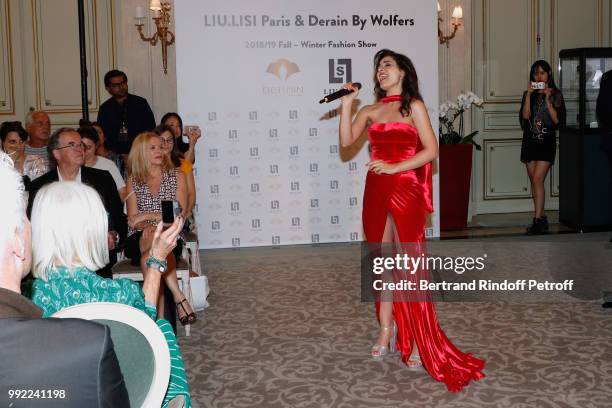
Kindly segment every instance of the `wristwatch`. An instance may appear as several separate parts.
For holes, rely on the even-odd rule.
[[[161,260],[156,258],[152,256],[150,256],[147,260],[145,265],[149,268],[154,268],[158,270],[162,274],[166,272],[167,270],[167,263],[165,260]]]

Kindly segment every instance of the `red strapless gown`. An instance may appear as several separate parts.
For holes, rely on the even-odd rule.
[[[402,243],[410,243],[403,246],[405,252],[425,253],[425,226],[427,214],[433,211],[432,202],[431,163],[420,168],[392,175],[378,174],[371,172],[367,174],[363,205],[363,227],[367,243],[381,243],[389,213],[395,225],[397,239]],[[446,336],[440,327],[437,318],[434,305],[431,301],[428,293],[419,292],[418,301],[393,301],[393,316],[398,329],[397,349],[401,351],[403,361],[407,362],[416,343],[423,365],[433,378],[446,384],[449,391],[458,392],[472,380],[479,380],[485,376],[482,372],[485,362],[457,349]],[[392,163],[407,160],[422,148],[416,128],[406,123],[393,122],[391,123],[373,123],[369,129],[369,136],[372,160],[380,159]],[[411,279],[420,279],[426,277],[427,271],[419,270]],[[381,99],[382,103],[398,100],[392,96]],[[376,302],[376,310],[378,315],[380,303]]]

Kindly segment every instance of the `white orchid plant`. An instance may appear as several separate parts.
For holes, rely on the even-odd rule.
[[[470,109],[472,105],[482,108],[483,100],[471,91],[458,96],[456,102],[447,101],[440,105],[439,110],[439,124],[440,144],[463,144],[472,143],[477,150],[481,150],[481,146],[473,140],[479,131],[474,131],[467,135],[464,135],[464,114],[466,110]],[[459,118],[458,129],[455,129],[455,123]]]

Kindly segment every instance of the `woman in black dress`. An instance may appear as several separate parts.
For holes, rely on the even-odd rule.
[[[521,161],[526,164],[527,172],[530,179],[535,215],[531,226],[526,229],[529,235],[545,233],[548,231],[548,220],[544,213],[545,201],[545,193],[544,182],[549,171],[554,162],[556,154],[556,131],[561,123],[565,121],[565,106],[562,94],[555,84],[550,66],[546,61],[538,60],[532,66],[530,72],[530,79],[527,90],[524,94],[519,114],[523,135],[521,153]]]

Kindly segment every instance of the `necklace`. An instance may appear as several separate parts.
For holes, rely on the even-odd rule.
[[[533,114],[529,121],[532,137],[539,140],[543,140],[543,134],[546,133],[546,129],[544,129],[543,117],[545,101],[545,98],[538,95],[536,95],[536,106]]]

